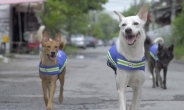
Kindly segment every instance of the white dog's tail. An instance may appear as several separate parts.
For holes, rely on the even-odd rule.
[[[39,42],[41,42],[43,38],[43,32],[45,28],[45,26],[44,25],[40,26],[40,27],[37,32],[37,37]]]
[[[154,44],[159,43],[163,44],[164,43],[164,39],[161,37],[156,38],[153,42]]]

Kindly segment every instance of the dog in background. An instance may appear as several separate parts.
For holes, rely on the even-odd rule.
[[[160,83],[160,87],[164,89],[167,89],[166,83],[166,79],[168,66],[170,62],[173,59],[174,55],[173,53],[174,47],[173,43],[172,45],[168,47],[164,46],[164,42],[163,38],[159,37],[154,40],[154,42],[152,42],[150,38],[147,35],[145,42],[145,51],[146,49],[145,55],[147,58],[149,70],[152,76],[153,86],[151,87],[155,88],[156,86],[159,87],[159,85],[158,80]],[[163,68],[163,82],[162,80],[162,76],[161,78],[160,72]],[[156,76],[156,80],[155,81],[154,70],[155,69]]]
[[[64,51],[63,51],[65,43],[63,41],[60,33],[56,35],[56,37],[52,40],[49,35],[45,30],[43,33],[43,35],[41,34],[43,30],[43,28],[39,28],[41,29],[37,31],[41,33],[39,35],[38,33],[38,38],[41,42],[40,41],[42,48],[40,55],[41,60],[39,66],[39,75],[42,80],[43,97],[47,108],[47,110],[52,110],[53,108],[53,99],[56,87],[56,82],[59,78],[60,83],[59,102],[62,103],[63,99],[63,92],[65,76],[66,71],[67,57]],[[48,97],[47,95],[48,92]]]
[[[119,104],[120,110],[125,110],[127,109],[126,104],[126,98],[125,93],[127,86],[132,87],[133,89],[133,95],[132,104],[130,110],[139,110],[140,106],[142,92],[142,88],[143,84],[145,81],[146,77],[145,70],[144,43],[146,37],[144,29],[144,26],[147,20],[148,11],[148,7],[147,6],[143,6],[140,10],[138,14],[134,16],[125,17],[121,14],[115,11],[114,11],[119,17],[120,22],[119,25],[120,30],[119,33],[118,41],[112,46],[108,52],[107,56],[108,60],[107,61],[107,65],[111,67],[115,72],[116,76],[116,82],[119,99]]]

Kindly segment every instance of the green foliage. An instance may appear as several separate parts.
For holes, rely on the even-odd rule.
[[[183,59],[184,61],[184,53],[183,49],[184,45],[184,26],[183,28],[184,22],[184,3],[183,5],[182,12],[180,13],[172,23],[173,28],[171,41],[175,44],[175,48],[174,50],[176,58],[181,59]]]
[[[93,28],[92,35],[97,38],[102,39],[105,37],[104,33],[102,29],[99,24],[96,24],[92,26]]]
[[[135,6],[133,5],[131,5],[129,9],[124,11],[122,14],[124,15],[122,16],[126,16],[125,17],[134,15],[135,11]]]
[[[87,14],[82,14],[79,16],[73,16],[69,19],[67,19],[65,24],[66,26],[65,30],[66,30],[71,33],[74,34],[81,33],[82,34],[86,34],[86,33],[88,29],[87,27],[88,23],[88,18]]]
[[[184,24],[184,4],[181,6],[183,6],[182,9],[182,11],[176,18],[172,23],[173,29],[173,33],[172,31],[173,36],[175,36],[173,40],[175,41],[175,44],[179,45],[184,43],[184,30],[183,32],[184,28],[183,26]]]
[[[183,60],[184,62],[184,51],[183,50],[184,44],[179,44],[181,45],[176,45],[174,49],[175,58],[178,59]]]
[[[100,39],[109,39],[113,37],[117,37],[113,35],[117,35],[116,33],[120,32],[119,31],[118,22],[112,18],[109,14],[101,13],[92,13],[92,15],[90,17],[91,21],[94,22],[94,19],[99,19],[95,22],[94,26],[91,27],[91,31],[94,32],[91,34],[94,34],[95,31],[95,35],[93,36],[95,36]]]
[[[44,3],[45,11],[44,9],[43,13],[40,13],[39,16],[40,16],[42,20],[44,25],[46,26],[47,30],[49,30],[51,35],[54,36],[54,34],[56,34],[62,27],[62,21],[66,20],[68,18],[64,15],[62,14],[66,12],[67,12],[67,8],[65,4],[66,4],[63,0],[62,2],[58,0],[46,0],[48,1]]]
[[[76,32],[80,33],[84,33],[87,31],[87,27],[86,29],[88,23],[86,15],[89,11],[90,10],[101,10],[103,9],[102,4],[104,4],[109,0],[91,0],[93,1],[87,0],[47,0],[44,4],[44,12],[39,14],[38,14],[41,18],[43,22],[43,23],[50,32],[50,33],[53,37],[55,33],[59,32],[60,29],[64,29],[70,33],[76,33]]]
[[[131,16],[137,14],[139,10],[143,5],[147,4],[149,6],[149,2],[145,2],[144,4],[140,2],[136,5],[138,6],[135,6],[135,4],[131,4],[130,8],[126,10],[122,13],[124,17],[125,16],[126,17],[127,16]],[[151,7],[147,7],[149,8]]]
[[[66,45],[64,51],[65,51],[67,55],[71,54],[79,50],[79,48],[71,45]]]

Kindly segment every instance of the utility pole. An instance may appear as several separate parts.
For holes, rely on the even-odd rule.
[[[140,3],[138,3],[142,6],[138,8],[140,8],[145,4],[145,0],[140,0]]]
[[[98,16],[99,18],[98,14],[99,16],[99,11],[95,11],[95,23],[99,22],[98,21]]]
[[[154,2],[154,0],[152,0],[151,3],[152,7],[151,5],[151,14],[150,12],[151,17],[152,27],[152,29],[155,29],[155,10],[153,6]]]
[[[171,22],[175,19],[176,15],[176,0],[172,0],[171,3],[172,1],[171,12]]]
[[[134,9],[134,13],[136,16],[137,12],[137,0],[134,0],[134,6],[135,4]]]

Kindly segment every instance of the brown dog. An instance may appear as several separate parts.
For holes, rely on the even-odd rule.
[[[42,80],[43,96],[45,103],[46,106],[48,110],[52,110],[53,108],[53,99],[55,91],[56,86],[56,82],[59,78],[60,84],[60,89],[59,102],[62,103],[63,99],[63,89],[65,77],[66,70],[67,58],[66,54],[62,51],[64,47],[64,41],[61,37],[61,34],[57,34],[57,36],[53,39],[55,40],[50,40],[50,38],[47,32],[44,31],[42,40],[41,45],[42,43],[43,52],[41,57],[41,61],[39,67],[39,72],[40,77]],[[49,95],[47,97],[47,90]]]

